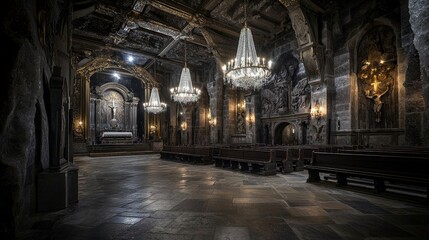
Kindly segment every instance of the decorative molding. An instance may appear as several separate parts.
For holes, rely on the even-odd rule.
[[[106,69],[113,68],[121,69],[129,72],[133,74],[136,78],[140,80],[145,84],[159,87],[159,84],[147,70],[141,67],[135,65],[131,65],[127,64],[123,61],[116,60],[106,56],[101,56],[96,58],[87,64],[77,70],[77,74],[82,76],[88,81],[93,74],[97,72],[102,71]]]

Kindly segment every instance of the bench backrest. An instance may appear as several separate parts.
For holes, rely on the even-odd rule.
[[[390,155],[399,156],[418,157],[425,157],[429,158],[429,153],[423,152],[405,152],[399,151],[401,152],[396,152],[377,150],[370,150],[364,149],[366,150],[343,150],[339,151],[342,153],[357,154],[361,154],[380,155]]]
[[[311,165],[325,167],[336,168],[361,171],[366,172],[386,174],[390,174],[398,176],[419,177],[424,177],[425,179],[429,179],[429,172],[424,166],[429,163],[429,158],[383,155],[355,154],[339,153],[333,153],[315,152],[313,155],[313,159]]]
[[[264,162],[268,162],[272,160],[272,156],[271,151],[252,150],[244,149],[232,149],[223,148],[219,150],[221,151],[220,152],[219,156],[229,158],[234,158],[247,160],[251,160]]]

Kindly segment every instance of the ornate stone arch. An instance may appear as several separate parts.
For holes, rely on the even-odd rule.
[[[114,59],[110,57],[102,56],[103,57],[98,57],[81,67],[77,69],[77,74],[81,75],[88,81],[94,73],[102,71],[106,69],[121,69],[129,72],[133,74],[136,78],[140,80],[146,85],[159,87],[160,84],[154,78],[147,70],[137,65],[127,64],[123,61]]]
[[[300,57],[304,65],[308,79],[310,83],[314,81],[316,82],[323,81],[324,75],[324,47],[317,42],[317,37],[314,33],[311,23],[305,13],[302,9],[298,0],[279,0],[287,9],[289,17],[290,17],[297,41],[298,41]]]
[[[160,83],[156,81],[154,77],[145,69],[136,65],[128,64],[124,61],[116,58],[106,53],[104,53],[81,66],[77,66],[76,75],[73,86],[73,99],[72,104],[73,110],[73,117],[76,127],[80,121],[82,122],[83,134],[83,142],[90,143],[93,139],[90,138],[89,129],[90,120],[89,116],[90,106],[90,79],[93,74],[108,69],[121,69],[131,73],[135,77],[142,82],[144,86],[148,89],[153,86],[160,87]],[[74,141],[80,141],[82,140],[76,139]]]

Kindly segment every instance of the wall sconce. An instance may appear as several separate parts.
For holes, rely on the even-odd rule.
[[[150,125],[150,133],[153,133],[151,134],[155,133],[156,129],[156,126],[154,125]]]
[[[314,105],[315,106],[312,106],[310,114],[312,118],[318,120],[316,121],[320,121],[322,117],[322,109],[318,100],[317,99]]]
[[[216,118],[212,118],[211,113],[211,112],[210,108],[209,108],[207,117],[209,125],[212,127],[216,126]]]
[[[237,106],[237,112],[245,111],[246,105],[246,101],[244,100],[243,99],[242,103],[238,103]]]
[[[186,131],[187,129],[187,125],[186,121],[183,121],[180,126],[180,127],[182,131]]]
[[[250,113],[246,118],[246,120],[249,125],[249,126],[253,126],[254,122],[254,118],[252,114]]]

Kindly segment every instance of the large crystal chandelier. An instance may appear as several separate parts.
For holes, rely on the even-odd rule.
[[[272,63],[271,60],[265,62],[265,58],[260,59],[256,53],[255,47],[251,30],[247,25],[247,16],[246,3],[245,6],[245,21],[244,26],[241,30],[240,35],[239,42],[235,59],[233,59],[223,66],[223,70],[225,75],[225,82],[231,84],[236,87],[246,90],[253,89],[255,90],[264,85],[271,72],[271,67]]]
[[[185,65],[183,69],[182,70],[178,87],[170,89],[172,99],[177,102],[184,104],[195,102],[197,101],[201,92],[200,89],[196,88],[193,87],[189,68],[187,67],[186,56],[186,39],[185,42]]]
[[[150,97],[149,102],[147,102],[143,103],[144,109],[148,112],[156,114],[162,112],[166,110],[167,106],[166,104],[160,101],[158,90],[156,87],[152,88],[152,89]]]

